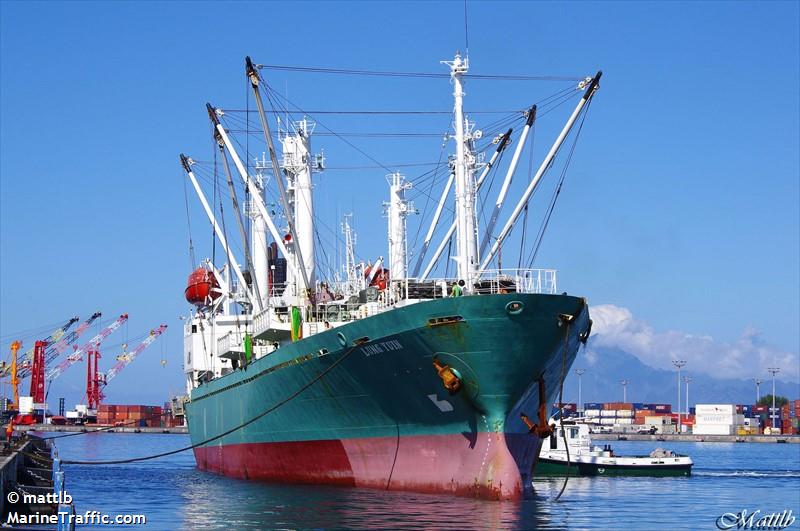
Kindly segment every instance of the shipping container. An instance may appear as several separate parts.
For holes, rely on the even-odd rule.
[[[653,408],[656,412],[663,413],[669,413],[673,410],[672,409],[670,404],[653,404]]]
[[[627,418],[618,418],[616,419],[616,423],[620,425],[624,425],[633,424],[633,419],[629,417]]]
[[[584,403],[584,409],[587,410],[599,410],[603,409],[603,404],[601,403]]]
[[[696,407],[690,407],[689,410],[689,414],[691,415],[695,415],[696,413]]]
[[[698,423],[707,424],[730,425],[744,425],[744,416],[741,414],[698,414],[696,417]]]
[[[598,409],[586,409],[584,412],[584,416],[589,417],[599,417],[600,415],[600,410]]]
[[[603,417],[616,417],[616,410],[604,410],[600,411],[600,416]]]
[[[733,425],[713,424],[708,424],[696,423],[693,429],[693,433],[699,435],[733,435],[737,433],[738,427]]]
[[[730,404],[696,404],[696,415],[717,415],[724,414],[733,415],[741,412],[737,410],[737,406]]]
[[[621,409],[616,411],[616,416],[618,417],[629,418],[634,416],[634,411],[632,410],[625,409]]]
[[[616,418],[605,417],[600,419],[600,424],[605,425],[614,425],[616,422]]]
[[[632,410],[633,408],[633,404],[624,402],[608,402],[610,403],[605,403],[603,409],[610,410],[623,410],[621,409]]]

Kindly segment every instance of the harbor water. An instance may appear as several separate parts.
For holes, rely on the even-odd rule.
[[[141,463],[103,466],[67,465],[67,489],[79,514],[94,510],[107,514],[145,514],[148,523],[142,529],[235,529],[372,528],[415,529],[423,527],[442,529],[599,529],[628,528],[717,529],[715,522],[722,514],[761,511],[760,515],[789,511],[800,516],[800,444],[659,443],[672,450],[692,457],[696,465],[690,478],[570,478],[561,501],[553,501],[563,483],[563,478],[536,479],[534,498],[518,503],[503,503],[444,496],[335,487],[271,484],[231,479],[196,470],[191,451]],[[186,446],[190,439],[183,435],[99,433],[62,438],[56,442],[63,460],[113,460],[153,454]],[[655,448],[652,442],[612,442],[618,454],[646,454]],[[87,526],[81,529],[108,528]]]

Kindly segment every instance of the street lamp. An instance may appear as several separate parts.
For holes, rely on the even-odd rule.
[[[685,384],[686,388],[686,395],[685,406],[687,410],[687,416],[688,418],[690,408],[689,403],[689,384],[693,379],[693,378],[689,376],[685,376],[683,380]]]
[[[772,409],[770,413],[773,421],[772,424],[773,429],[776,429],[777,420],[776,417],[777,417],[775,409],[775,376],[780,370],[780,368],[767,368],[767,371],[772,374]]]
[[[620,382],[623,387],[623,402],[626,403],[627,401],[626,391],[627,385],[630,381],[626,379],[624,379]]]
[[[757,395],[756,406],[760,400],[760,385],[764,380],[759,378],[755,378],[756,389],[757,391]]]
[[[584,411],[582,400],[582,376],[586,371],[586,369],[580,368],[574,370],[578,377],[578,411]]]
[[[681,375],[681,369],[688,363],[684,360],[672,360],[673,365],[676,366],[677,370],[678,380],[677,378],[678,386],[677,394],[678,400],[677,408],[678,410],[678,433],[681,433]]]

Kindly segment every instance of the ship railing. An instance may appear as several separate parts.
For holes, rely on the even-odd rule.
[[[496,269],[485,271],[479,280],[474,283],[473,294],[494,294],[518,292],[518,293],[557,294],[557,271],[553,269]],[[452,292],[452,286],[458,282],[458,278],[440,278],[421,281],[410,279],[392,284],[403,294],[401,298],[410,299],[431,299],[449,297]]]
[[[486,270],[476,286],[476,293],[489,293],[493,294],[513,292],[539,294],[557,294],[557,270],[553,269],[496,269],[494,270]]]
[[[220,355],[230,352],[244,352],[243,339],[243,334],[239,333],[237,334],[231,331],[217,339],[217,353]]]

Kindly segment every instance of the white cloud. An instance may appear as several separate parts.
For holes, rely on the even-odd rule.
[[[616,347],[634,355],[646,364],[657,368],[673,369],[672,360],[682,359],[687,361],[687,369],[712,375],[716,377],[741,379],[747,375],[767,375],[766,367],[782,367],[780,378],[789,381],[798,381],[800,370],[800,356],[796,353],[782,351],[766,343],[755,328],[747,327],[737,341],[730,343],[718,341],[707,335],[699,336],[677,331],[656,332],[647,322],[637,319],[628,309],[612,305],[598,305],[589,309],[594,322],[592,336],[587,353],[590,363],[598,358],[590,347]]]

